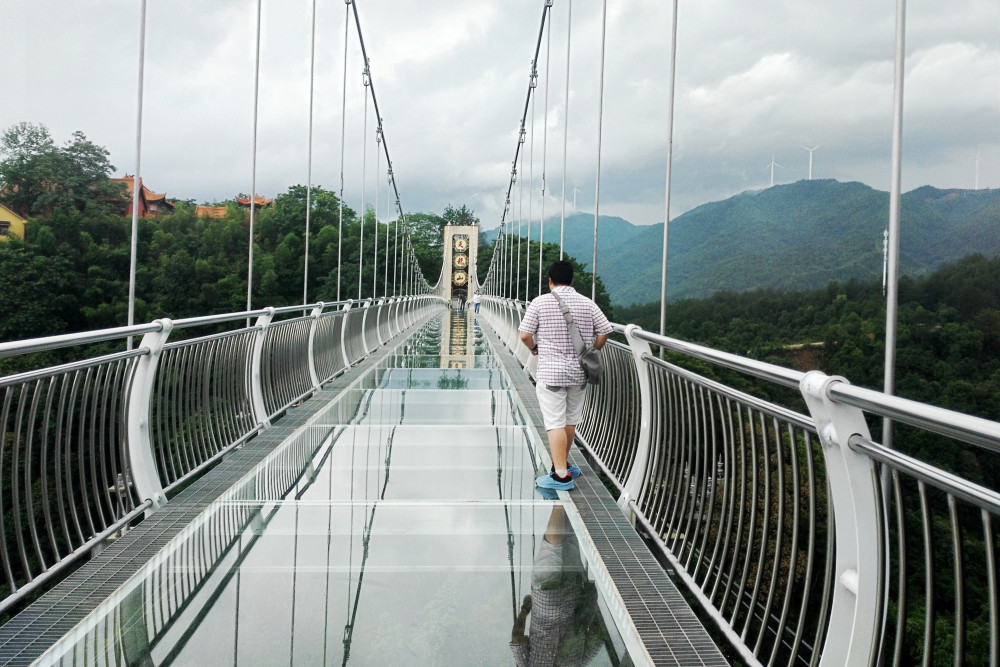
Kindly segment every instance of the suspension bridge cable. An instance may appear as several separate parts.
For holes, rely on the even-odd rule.
[[[668,88],[667,143],[664,226],[662,248],[660,322],[659,332],[661,336],[665,336],[667,292],[668,240],[668,235],[670,220],[670,211],[672,156],[676,67],[677,39],[678,7],[678,0],[673,0],[671,32],[671,52]],[[661,356],[666,351],[661,346]]]
[[[886,321],[885,357],[884,366],[884,393],[894,394],[897,326],[899,256],[902,146],[903,98],[905,73],[905,22],[906,0],[896,0],[893,94],[893,128],[891,162],[891,177],[887,266]],[[882,442],[886,447],[892,447],[892,421],[884,418]]]
[[[366,212],[366,181],[368,104],[370,77],[367,59],[362,75],[365,95],[364,105],[362,141],[362,172],[361,209],[359,251],[358,284],[358,300],[362,300],[362,272],[364,256],[364,231]]]
[[[345,145],[346,135],[346,103],[347,69],[348,33],[351,0],[346,0],[344,31],[344,45],[342,91],[342,113],[341,117],[342,123],[340,162],[339,214],[338,231],[337,292],[337,300],[341,301],[341,268],[342,252],[343,218],[344,174]]]
[[[564,259],[564,240],[567,170],[568,127],[569,119],[570,69],[572,13],[572,0],[568,0],[567,31],[566,72],[564,118],[563,155],[562,192],[560,234],[560,260]]]
[[[601,48],[598,105],[597,144],[597,151],[595,187],[594,235],[593,240],[593,257],[591,269],[592,279],[591,299],[595,300],[596,294],[598,225],[599,214],[601,158],[603,115],[603,101],[605,66],[607,7],[607,0],[603,0],[602,7]]]
[[[388,148],[388,143],[383,130],[382,146],[390,172],[390,179],[393,191],[395,195],[398,214],[404,226],[404,235],[406,230],[406,222],[400,202],[400,196],[397,183],[392,172],[392,163]],[[353,12],[358,38],[363,60],[366,64],[370,62],[364,40],[356,3],[352,0],[344,0],[348,5],[348,10]],[[381,128],[382,120],[382,115],[379,108],[374,83],[369,70],[369,83],[371,96],[376,117]],[[418,277],[427,285],[421,272]],[[408,235],[405,240],[409,246]]]
[[[399,226],[398,203],[397,199],[397,213],[394,221],[395,225],[394,240],[394,244],[393,249],[394,253],[393,276],[393,291],[394,297],[397,293],[397,278],[399,263],[399,254],[398,250],[399,236]],[[390,175],[392,170],[390,166]]]
[[[374,207],[373,259],[374,258],[373,276],[372,299],[377,298],[378,253],[378,242],[379,238],[378,229],[379,220],[378,217],[380,158],[379,150],[381,146],[381,123],[379,119],[376,131],[376,165]]]
[[[518,210],[517,239],[517,255],[516,268],[515,291],[515,299],[520,299],[520,282],[521,250],[523,207],[523,196],[524,184],[523,171],[524,151],[519,149],[520,162],[519,169],[522,177],[518,179]],[[523,145],[525,141],[525,128],[523,124],[520,129],[520,137],[519,142]]]
[[[389,237],[391,225],[389,216],[391,191],[389,190],[388,185],[391,181],[391,168],[387,173],[387,204],[386,211],[387,219],[386,226],[385,251],[383,296],[388,298],[389,276],[388,272],[389,266]]]
[[[137,97],[136,136],[135,169],[133,177],[132,221],[131,226],[129,289],[127,325],[134,326],[137,260],[138,211],[140,202],[141,176],[141,149],[143,110],[146,11],[147,5],[146,0],[142,0],[140,8]],[[133,341],[130,335],[127,339],[127,350],[131,350]]]
[[[525,281],[525,301],[529,300],[530,287],[531,259],[531,251],[530,247],[531,239],[532,210],[533,190],[534,182],[533,178],[534,152],[533,153],[534,141],[535,99],[532,95],[531,104],[529,148],[529,176],[528,209],[527,241],[526,254]],[[536,62],[532,63],[532,81],[531,85],[533,89],[537,86],[537,71]]]
[[[546,163],[547,153],[547,124],[549,101],[550,58],[551,46],[551,20],[547,26],[545,88],[543,111],[543,141],[541,187],[541,218],[539,244],[538,283],[538,295],[542,293],[543,256],[544,242],[545,204],[547,185]],[[546,5],[551,8],[553,0],[546,0]]]
[[[262,0],[257,0],[256,26],[255,64],[254,81],[252,137],[251,180],[250,205],[248,275],[247,303],[246,308],[248,312],[252,309],[253,257],[255,214],[257,139],[259,87],[260,55],[261,13]],[[250,320],[247,320],[249,326]]]
[[[494,275],[493,266],[497,265],[499,275],[493,277],[498,278],[505,275],[503,263],[505,259],[509,263],[510,258],[499,257],[500,264],[497,264],[498,258],[496,246],[500,241],[505,225],[507,215],[510,210],[510,199],[517,176],[517,165],[524,139],[526,119],[534,89],[532,83],[534,79],[535,67],[540,51],[542,40],[552,4],[551,0],[546,0],[541,19],[532,62],[532,75],[530,79],[520,123],[518,139],[511,171],[511,175],[505,197],[505,206],[501,219],[501,223],[488,276]]]
[[[314,112],[315,53],[316,13],[316,0],[312,0],[310,54],[309,112],[308,133],[306,205],[304,255],[303,288],[303,305],[308,304],[309,245],[310,237],[311,205],[311,188],[313,149]]]

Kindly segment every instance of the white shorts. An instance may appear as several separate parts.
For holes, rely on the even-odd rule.
[[[541,383],[536,386],[536,394],[542,414],[545,430],[551,430],[563,428],[568,425],[576,426],[582,419],[583,406],[586,390],[586,386],[568,387],[550,387]]]

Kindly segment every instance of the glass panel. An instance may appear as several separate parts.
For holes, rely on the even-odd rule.
[[[466,390],[431,390],[351,389],[342,393],[341,397],[316,419],[316,424],[395,424],[418,425],[447,424],[487,425],[500,425],[523,424],[523,420],[508,391]]]
[[[488,351],[477,324],[472,327],[474,355],[469,354],[467,319],[446,313],[420,330],[404,347],[407,355],[393,354],[323,409],[161,550],[143,569],[46,655],[41,664],[92,665],[145,664],[438,664],[619,664],[628,657],[588,571],[562,502],[543,499],[534,486],[540,444],[525,424],[503,371]]]
[[[285,503],[273,504],[217,503],[213,517],[173,545],[169,556],[152,561],[134,586],[115,597],[48,657],[46,663],[88,665],[137,663],[145,655],[155,664],[346,664],[510,664],[516,655],[551,665],[554,656],[563,664],[619,665],[621,641],[602,615],[603,602],[586,569],[562,503],[510,504],[423,504],[416,506],[386,504]]]

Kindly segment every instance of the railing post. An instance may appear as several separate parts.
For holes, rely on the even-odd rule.
[[[362,315],[360,330],[362,348],[364,351],[366,356],[372,352],[373,350],[369,348],[367,341],[366,330],[369,313],[369,308],[370,302],[365,301],[361,303]]]
[[[258,329],[256,334],[251,352],[250,381],[250,398],[255,422],[264,429],[271,426],[264,399],[262,380],[262,368],[263,348],[269,326],[276,310],[272,307],[268,307],[263,314],[259,316],[255,324]]]
[[[310,314],[311,320],[308,342],[308,357],[310,377],[313,386],[316,390],[320,390],[320,383],[318,373],[316,368],[315,351],[315,340],[319,319],[325,304],[320,301]]]
[[[634,333],[642,328],[630,323],[625,329],[625,335],[634,361],[639,387],[640,426],[635,456],[624,484],[622,494],[617,502],[622,509],[626,508],[629,502],[637,497],[642,488],[651,450],[651,432],[652,398],[647,365],[644,356],[652,354],[648,342],[637,338]]]
[[[847,443],[856,434],[870,440],[870,433],[862,411],[858,408],[837,403],[830,398],[829,389],[833,384],[848,381],[841,377],[831,377],[819,371],[811,371],[801,379],[800,388],[816,426],[823,452],[834,510],[836,543],[835,583],[830,620],[820,666],[870,664],[874,654],[880,595],[880,530],[878,520],[877,492],[873,462],[865,455],[852,450]]]
[[[150,501],[154,510],[166,503],[166,499],[153,454],[149,422],[153,386],[162,352],[173,326],[172,321],[168,319],[157,320],[161,325],[160,331],[145,334],[138,347],[148,349],[149,353],[138,358],[128,400],[127,427],[129,457],[133,484],[140,499]]]
[[[375,330],[377,339],[380,347],[384,346],[389,340],[383,340],[381,325],[384,308],[385,299],[379,299],[375,309],[376,323]]]
[[[349,300],[342,308],[343,315],[342,316],[343,319],[341,327],[341,349],[344,362],[344,368],[347,369],[351,367],[351,361],[348,353],[346,344],[347,334],[347,326],[352,303]]]

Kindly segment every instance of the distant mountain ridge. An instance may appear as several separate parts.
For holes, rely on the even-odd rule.
[[[720,291],[743,291],[755,289],[806,290],[825,286],[831,281],[857,279],[870,282],[881,279],[883,263],[883,231],[888,225],[889,194],[860,183],[810,179],[748,192],[697,207],[671,221],[669,233],[668,299],[702,298]],[[1000,257],[1000,189],[984,190],[940,189],[925,185],[901,196],[900,273],[912,276],[923,275],[948,262],[973,253]],[[621,218],[601,215],[598,230],[598,272],[616,306],[658,301],[660,289],[663,223],[639,227]],[[565,252],[589,266],[593,255],[593,215],[579,213],[566,217]],[[545,241],[558,242],[560,221],[555,217],[544,222]],[[538,241],[539,223],[532,224],[531,239]],[[492,240],[496,229],[483,234]]]

